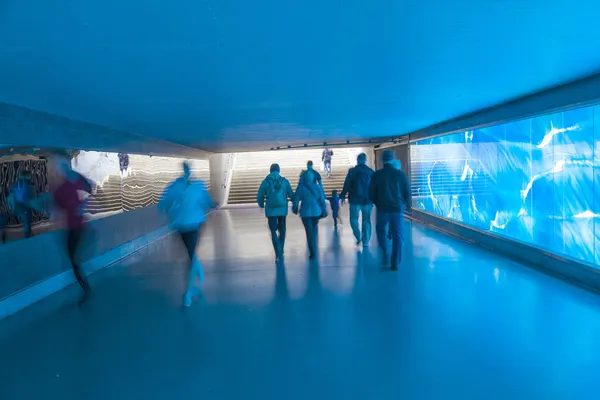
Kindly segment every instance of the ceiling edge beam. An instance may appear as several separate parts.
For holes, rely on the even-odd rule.
[[[211,153],[191,147],[141,135],[117,130],[95,124],[78,121],[67,118],[6,103],[0,102],[0,143],[4,146],[12,146],[19,147],[24,146],[58,148],[115,152],[201,159],[208,159]]]
[[[468,114],[408,133],[411,142],[423,139],[457,132],[487,127],[521,119],[534,117],[539,115],[562,111],[568,109],[577,108],[600,102],[600,72],[588,77],[557,86]]]

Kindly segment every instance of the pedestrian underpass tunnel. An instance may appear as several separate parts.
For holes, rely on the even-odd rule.
[[[600,5],[591,1],[452,2],[407,0],[364,2],[190,1],[62,1],[19,0],[0,3],[0,370],[0,399],[66,398],[113,399],[243,398],[460,399],[596,399],[600,348],[594,338],[600,334],[600,226],[600,31],[596,28]]]

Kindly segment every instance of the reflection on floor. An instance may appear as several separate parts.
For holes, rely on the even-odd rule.
[[[78,292],[60,297],[60,310],[52,312],[38,311],[39,316],[14,328],[32,309],[0,323],[0,398],[4,400],[41,398],[74,399],[418,399],[595,399],[600,388],[600,309],[597,296],[532,271],[499,256],[419,227],[407,225],[406,253],[400,273],[384,270],[376,259],[376,247],[363,254],[355,251],[349,227],[344,225],[336,237],[328,221],[320,226],[320,265],[307,264],[302,228],[296,217],[290,215],[286,267],[275,269],[266,223],[259,210],[229,210],[213,214],[204,233],[200,252],[207,268],[205,298],[186,310],[181,307],[184,249],[174,235],[94,277],[95,297],[81,310],[71,304]]]

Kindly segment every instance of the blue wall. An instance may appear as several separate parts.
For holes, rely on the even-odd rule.
[[[550,252],[593,264],[600,269],[600,225],[597,232],[595,224],[600,221],[600,147],[596,150],[600,143],[600,106],[591,106],[485,128],[416,141],[411,144],[411,175],[414,207],[489,232],[533,245]]]

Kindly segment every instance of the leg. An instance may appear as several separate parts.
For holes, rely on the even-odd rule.
[[[76,256],[79,245],[81,239],[82,231],[70,229],[67,234],[67,250],[74,274],[78,283],[84,291],[84,294],[80,301],[80,305],[81,304],[86,301],[91,289],[80,268],[80,267],[76,261]]]
[[[302,221],[305,229],[309,254],[309,258],[314,258],[315,254],[315,249],[314,232],[315,232],[313,224],[312,218],[302,218]]]
[[[315,257],[318,251],[318,226],[320,219],[320,217],[314,217],[312,218],[313,232],[313,244]]]
[[[364,247],[368,247],[370,241],[372,230],[372,224],[371,219],[373,207],[372,205],[361,206],[362,222],[362,242]]]
[[[388,252],[387,235],[387,227],[389,220],[389,214],[384,213],[380,212],[377,212],[376,223],[376,230],[378,242],[384,258],[387,263]]]
[[[396,213],[391,215],[390,222],[390,231],[392,235],[392,251],[391,266],[392,270],[397,270],[401,262],[402,258],[403,232],[404,213]]]
[[[187,289],[184,295],[184,306],[187,307],[191,306],[192,302],[192,297],[196,294],[197,290],[194,285],[196,276],[201,283],[203,280],[203,268],[196,254],[196,250],[199,236],[199,230],[181,233],[182,238],[187,248],[191,263],[190,264]]]
[[[286,235],[286,216],[280,216],[282,217],[278,217],[278,220],[279,240],[281,248],[281,252],[282,256],[284,254],[284,250]]]
[[[362,237],[361,232],[359,228],[359,224],[358,220],[360,211],[360,206],[356,205],[350,204],[350,224],[354,235],[356,239],[357,245],[361,243],[362,239]],[[363,218],[364,220],[364,215]]]
[[[268,223],[272,241],[273,248],[277,259],[279,258],[282,250],[281,247],[280,239],[278,235],[279,224],[278,217],[268,217]]]
[[[338,211],[336,210],[332,210],[332,215],[334,224],[334,228],[337,229],[338,219]]]

